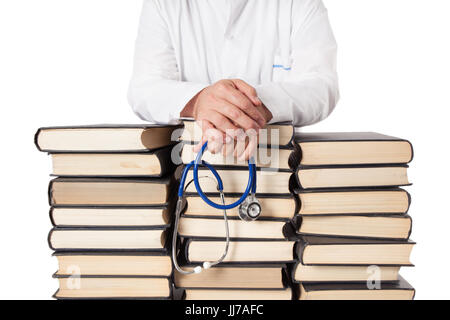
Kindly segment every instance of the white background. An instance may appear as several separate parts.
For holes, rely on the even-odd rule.
[[[34,149],[33,136],[39,126],[106,123],[139,123],[127,104],[126,92],[131,69],[134,42],[141,5],[141,0],[1,0],[0,5],[0,57],[1,203],[0,232],[0,298],[48,299],[57,287],[57,281],[50,278],[57,266],[47,245],[47,234],[51,226],[48,217],[47,188],[50,158]],[[415,157],[409,172],[413,186],[409,188],[413,201],[410,212],[414,220],[412,239],[418,242],[412,258],[416,268],[403,268],[402,273],[417,289],[416,299],[449,298],[447,269],[449,261],[448,238],[450,220],[448,182],[448,140],[450,96],[450,1],[444,0],[327,0],[326,4],[339,46],[339,73],[342,98],[335,112],[320,124],[310,127],[305,131],[376,131],[409,139],[415,147]]]

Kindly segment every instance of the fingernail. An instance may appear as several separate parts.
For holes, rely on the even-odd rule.
[[[226,134],[225,141],[227,144],[231,142],[231,137],[227,135]]]

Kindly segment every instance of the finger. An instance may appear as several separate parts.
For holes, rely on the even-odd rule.
[[[222,153],[224,157],[228,157],[229,156],[233,153],[234,149],[234,139],[231,139],[231,141],[226,143],[223,147],[222,149]]]
[[[201,140],[194,148],[194,152],[196,153],[200,152],[201,148],[205,142],[207,142],[208,139],[206,134],[209,130],[214,129],[214,127],[211,122],[210,122],[207,120],[200,120],[196,122],[198,122],[202,131],[202,136]]]
[[[239,129],[232,121],[219,111],[217,111],[221,109],[216,107],[215,109],[211,110],[212,111],[207,114],[208,121],[212,123],[216,129],[220,130],[223,134],[223,140],[229,141],[229,138],[227,138],[227,134],[230,134],[235,131]]]
[[[208,151],[213,154],[218,153],[222,150],[223,146],[223,143],[221,138],[219,139],[213,136],[212,136],[208,138]]]
[[[238,107],[225,100],[221,100],[221,103],[217,105],[214,109],[217,112],[227,119],[233,125],[232,129],[235,130],[240,129],[247,130],[252,129],[257,131],[262,128],[262,127],[244,112]],[[226,133],[231,137],[231,133]],[[234,116],[237,115],[237,117]]]
[[[234,155],[235,158],[239,159],[245,151],[247,142],[247,139],[245,134],[246,133],[241,130],[241,131],[236,140],[236,143],[233,155]]]
[[[223,144],[223,139],[224,135],[223,132],[214,127],[212,128],[208,128],[205,130],[203,135],[205,136],[208,142],[208,151],[209,151],[214,154],[221,151]]]
[[[251,101],[255,106],[261,106],[262,104],[261,100],[258,98],[257,94],[256,89],[248,84],[244,81],[240,79],[232,79],[232,81],[239,91],[240,91],[246,95]]]
[[[257,135],[253,133],[247,133],[248,141],[248,143],[245,150],[238,160],[243,161],[248,160],[251,158],[255,155],[258,143]]]
[[[239,108],[242,114],[242,111],[257,124],[257,126],[261,128],[265,126],[266,122],[264,117],[260,111],[256,107],[245,95],[236,88],[228,86],[223,89],[219,90],[217,94],[218,98],[227,101],[231,104]],[[230,116],[230,119],[238,119],[234,116]],[[249,127],[244,129],[251,128]]]

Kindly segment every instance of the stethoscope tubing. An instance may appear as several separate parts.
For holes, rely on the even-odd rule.
[[[184,170],[181,178],[179,187],[178,192],[178,196],[182,198],[184,191],[184,187],[187,175],[190,169],[193,167],[193,178],[196,189],[200,197],[209,205],[214,208],[221,210],[228,210],[236,207],[240,205],[247,197],[251,193],[256,193],[256,167],[252,158],[248,161],[249,175],[248,182],[245,191],[239,199],[233,203],[229,204],[220,204],[216,203],[209,199],[202,189],[199,182],[198,174],[199,166],[202,165],[206,166],[213,174],[217,181],[218,187],[218,191],[223,192],[223,183],[221,178],[216,169],[211,165],[205,161],[201,160],[203,154],[207,147],[207,142],[205,142],[202,147],[201,150],[196,157],[196,159],[187,164]]]
[[[244,192],[238,200],[231,204],[226,205],[224,196],[222,179],[214,167],[205,161],[201,160],[203,154],[207,147],[207,142],[203,144],[203,145],[195,160],[186,165],[181,176],[178,192],[178,198],[175,215],[175,222],[172,243],[172,260],[177,271],[183,274],[188,274],[199,273],[203,269],[207,269],[220,263],[225,259],[228,253],[230,239],[228,221],[226,210],[234,208],[238,206],[247,198],[250,193],[254,194],[256,191],[256,167],[252,159],[248,160],[249,174],[248,182]],[[204,262],[203,267],[198,266],[192,271],[183,270],[178,264],[176,257],[177,251],[176,253],[177,236],[180,216],[183,208],[183,198],[186,179],[187,175],[191,168],[193,168],[193,180],[197,191],[200,197],[209,205],[219,210],[223,210],[226,234],[226,247],[221,257],[216,262]],[[210,200],[202,190],[199,182],[198,171],[199,165],[205,165],[213,174],[217,181],[217,187],[221,197],[222,204],[218,204]]]

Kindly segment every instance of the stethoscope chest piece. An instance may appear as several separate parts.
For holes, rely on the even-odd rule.
[[[255,194],[250,194],[240,205],[238,210],[240,219],[244,220],[245,221],[253,221],[257,219],[258,219],[261,214],[261,206],[258,200],[254,195]]]

